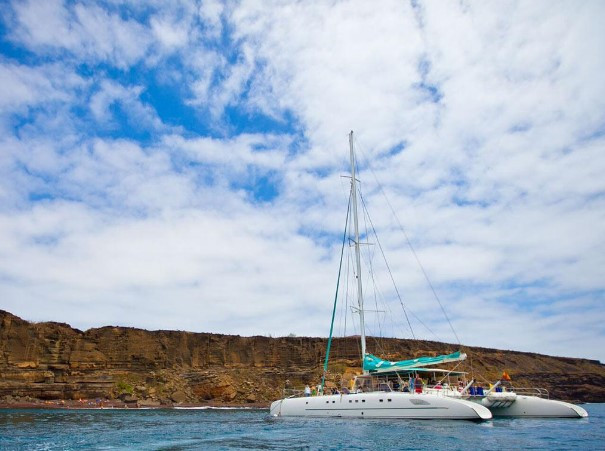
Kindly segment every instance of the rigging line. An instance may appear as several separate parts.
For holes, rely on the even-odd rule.
[[[351,242],[355,242],[349,236],[348,241],[348,256],[347,265],[348,269],[347,280],[347,287],[348,299],[354,296],[348,293],[351,288],[354,293],[355,289],[351,287],[356,282],[356,272],[355,265],[353,261],[354,258],[351,249]],[[350,319],[353,335],[357,335],[357,327],[356,320],[358,316],[353,312],[353,304],[350,309],[351,321]],[[356,355],[362,355],[360,341],[354,340],[357,350],[358,351]],[[351,222],[353,218],[349,217],[348,230],[352,227]],[[354,303],[354,298],[351,302]],[[352,280],[350,279],[352,274]]]
[[[381,251],[383,258],[391,276],[392,281],[402,308],[407,319],[406,309],[398,290],[393,277],[390,271],[389,265],[383,250],[376,231],[370,218],[368,213],[368,217],[370,221],[374,235]],[[442,341],[439,336],[410,309],[408,307],[407,311],[427,330],[438,340],[436,341]],[[367,210],[364,198],[361,198],[363,208]],[[409,325],[409,319],[408,322]]]
[[[380,288],[376,282],[375,290],[378,292],[379,298],[381,301],[381,305],[385,310],[385,317],[394,318],[394,314],[389,303],[386,302],[386,298],[380,289]],[[395,335],[395,330],[398,328],[399,324],[394,321],[391,321],[391,333]],[[401,329],[402,335],[400,336],[405,336],[405,331],[401,325]]]
[[[390,319],[394,318],[394,314],[390,306],[386,301],[386,297],[381,291],[376,279],[376,275],[371,261],[373,261],[373,256],[369,263],[370,269],[370,273],[374,289],[374,299],[377,312],[379,311],[378,302],[378,298],[381,302],[381,306],[383,306],[385,310],[385,315],[387,315],[387,309]],[[380,342],[376,341],[380,352],[386,352],[386,347],[384,341],[385,336],[382,329],[383,324],[379,320],[378,325],[379,323]],[[364,202],[363,204],[364,220],[364,224],[366,228],[366,237],[370,236],[369,232],[368,232],[366,219],[371,223],[370,214]],[[431,333],[440,341],[438,336],[425,324],[408,308],[409,312]],[[392,333],[396,329],[394,321],[391,321],[391,329]],[[372,224],[372,229],[378,241],[377,234]],[[405,308],[400,298],[400,302],[405,314]],[[402,326],[402,337],[406,334]],[[363,197],[360,190],[360,196],[363,202]],[[386,259],[383,252],[383,258],[386,264]]]
[[[368,219],[380,250],[395,290],[401,305],[413,338],[415,339],[415,335],[410,321],[406,310],[401,297],[390,268],[379,239],[372,221],[368,213]],[[367,208],[364,197],[360,195],[362,206],[367,213]]]
[[[342,336],[343,326],[343,309],[345,304],[343,303],[341,302],[340,306],[339,319],[339,332]],[[344,298],[345,303],[346,303],[347,299],[346,298],[347,296],[346,291],[345,289]],[[346,277],[345,279],[345,287],[346,285]],[[346,270],[345,273],[346,275]]]
[[[379,320],[377,321],[378,325],[379,336],[382,338],[384,337],[383,335],[382,324],[380,320],[380,312],[378,304],[378,295],[380,295],[381,294],[379,289],[377,285],[377,283],[373,269],[372,267],[370,270],[370,276],[374,287],[373,294],[374,301],[377,314],[377,316],[376,316]]]
[[[378,302],[379,299],[382,305],[385,309],[385,315],[387,310],[390,314],[390,318],[393,318],[393,312],[386,300],[386,298],[380,289],[376,277],[376,273],[374,270],[374,266],[372,263],[374,256],[372,251],[372,256],[370,257],[368,263],[369,269],[369,277],[372,282],[374,290],[373,290],[375,306],[377,312],[380,313]],[[376,340],[377,348],[381,353],[386,350],[384,342],[385,336],[383,332],[383,325],[378,315],[378,325],[380,341]],[[371,220],[368,209],[363,205],[364,219],[364,224],[366,231],[366,237],[370,236],[367,225],[366,218],[371,224]],[[439,342],[439,338],[425,325],[429,331],[434,334]],[[391,322],[392,330],[394,330],[395,323]],[[367,253],[370,253],[369,248]],[[360,197],[362,197],[361,192],[360,193]],[[405,335],[404,331],[403,335]]]
[[[439,305],[441,310],[449,325],[459,345],[461,345],[460,340],[453,326],[451,321],[444,308],[440,299],[435,290],[433,285],[430,280],[427,273],[418,256],[401,222],[388,198],[384,189],[380,183],[368,159],[362,151],[361,152],[368,163],[368,167],[374,178],[391,211],[397,222],[415,259],[421,270],[433,294]]]
[[[413,337],[415,338],[414,333],[409,320],[406,310],[405,306],[400,295],[393,277],[390,271],[389,265],[381,245],[376,231],[374,227],[366,205],[360,190],[360,195],[362,202],[363,209],[372,227],[373,232],[379,245],[380,250],[386,265],[389,271],[393,285],[397,293],[398,298]],[[436,341],[442,341],[437,334],[422,321],[412,310],[408,308],[411,315],[427,330],[438,340]],[[372,171],[375,179],[380,187],[380,184],[377,179],[373,171]],[[362,154],[363,154],[365,158],[365,154],[362,149],[360,149]],[[372,170],[371,166],[368,162],[368,167]],[[366,161],[370,160],[366,157]],[[359,145],[358,138],[357,138],[357,142]],[[367,233],[366,231],[366,235],[369,236]]]
[[[377,312],[375,317],[378,331],[378,336],[379,340],[377,340],[378,347],[382,352],[383,348],[382,343],[378,342],[383,338],[382,322],[381,324],[377,296],[377,286],[373,264],[374,252],[373,253],[368,239],[369,235],[368,230],[368,225],[369,215],[367,209],[363,208],[363,219],[366,241],[366,255],[368,267],[368,283],[371,279],[373,288],[373,298],[375,305],[376,312]],[[360,198],[362,197],[361,186],[358,189]]]
[[[374,341],[377,351],[383,354],[385,353],[385,346],[384,339],[383,324],[380,318],[380,314],[378,304],[378,298],[377,294],[382,296],[378,287],[373,262],[375,255],[375,248],[371,247],[368,238],[370,236],[368,228],[368,222],[372,223],[369,216],[369,212],[365,206],[362,209],[363,222],[365,231],[365,235],[367,243],[365,253],[367,259],[368,271],[368,283],[371,279],[373,288],[373,298],[375,305],[376,312],[375,321],[378,331],[378,337],[374,336],[372,337]],[[362,198],[361,183],[358,186],[359,197]]]
[[[348,226],[348,222],[350,209],[351,205],[351,198],[350,196],[347,211],[345,225],[345,229],[343,233],[343,237],[341,251],[339,267],[336,288],[330,329],[330,333],[328,341],[327,346],[321,385],[321,391],[323,392],[325,377],[327,371],[329,358],[330,348],[331,348],[334,320],[336,310],[342,265],[343,258]]]
[[[450,374],[456,370],[462,363],[462,361],[460,361],[452,368],[446,373],[443,376],[438,382],[440,384],[447,378],[449,378]]]
[[[350,262],[351,264],[350,252],[348,253],[347,264],[346,289],[345,308],[343,316],[344,316],[344,327],[343,336],[347,337],[346,336],[347,327],[348,309],[348,302],[350,297],[349,293],[350,277]]]
[[[342,330],[342,337],[345,339],[343,343],[344,353],[348,359],[350,354],[349,349],[346,343],[347,332],[348,328],[348,323],[349,301],[351,296],[349,291],[351,282],[350,281],[351,270],[350,268],[351,262],[351,258],[350,247],[347,253],[347,262],[345,284],[345,302],[342,308],[341,315],[341,319],[344,318],[344,327]],[[356,357],[357,353],[354,354]]]
[[[378,302],[379,298],[384,306],[385,304],[385,309],[391,310],[389,306],[384,301],[384,296],[381,291],[378,285],[373,267],[370,262],[370,278],[371,278],[374,290],[373,290],[375,306],[377,314],[376,317],[377,319],[379,335],[378,338],[374,337],[376,342],[377,348],[381,353],[384,353],[385,349],[383,328],[383,324],[380,320],[380,312]],[[366,237],[370,235],[366,233]]]
[[[340,308],[338,316],[339,320],[339,332],[338,337],[342,338],[346,336],[346,319],[347,321],[346,313],[348,306],[348,286],[347,288],[348,280],[348,257],[344,257],[347,259],[347,267],[345,268],[345,272],[343,276],[344,292],[341,296]],[[339,348],[341,356],[343,346],[341,341],[341,345]],[[344,328],[343,325],[343,320],[344,322]]]
[[[469,357],[470,369],[471,374],[471,378],[474,379],[474,371],[473,366],[472,351],[471,353],[469,348],[466,352]]]

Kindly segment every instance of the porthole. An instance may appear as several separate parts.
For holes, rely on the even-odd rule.
[[[362,400],[362,404],[363,403],[367,402],[364,400],[366,399]]]
[[[381,399],[378,401],[382,403],[383,401],[383,399]]]
[[[392,399],[387,399],[388,402],[392,402]]]

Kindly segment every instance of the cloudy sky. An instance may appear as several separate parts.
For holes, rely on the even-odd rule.
[[[601,1],[303,1],[108,1],[8,0],[0,12],[0,308],[32,321],[65,321],[81,329],[106,325],[264,335],[327,335],[348,199],[348,132],[354,129],[363,196],[402,299],[394,298],[388,275],[379,274],[380,251],[373,236],[363,258],[372,262],[376,273],[364,273],[369,302],[380,312],[369,313],[368,333],[412,337],[400,306],[405,304],[415,337],[457,341],[401,231],[401,223],[462,344],[605,360],[605,3]],[[400,319],[403,327],[381,329],[377,324],[380,316]],[[372,281],[377,281],[381,302],[376,300]],[[343,333],[356,333],[351,321]]]

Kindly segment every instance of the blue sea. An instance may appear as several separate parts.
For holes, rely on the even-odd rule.
[[[30,450],[113,449],[176,450],[205,449],[364,449],[374,450],[397,449],[444,449],[451,450],[484,449],[605,449],[605,404],[588,404],[584,406],[589,413],[588,419],[496,419],[481,423],[462,421],[443,421],[308,419],[301,418],[275,419],[269,417],[267,410],[240,409],[152,410],[76,410],[0,409],[0,450],[23,449]]]

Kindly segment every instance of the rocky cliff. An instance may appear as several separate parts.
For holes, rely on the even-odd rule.
[[[162,405],[178,403],[267,403],[282,396],[283,387],[297,387],[319,382],[326,344],[325,338],[290,337],[274,338],[260,336],[248,337],[175,331],[151,331],[119,327],[104,327],[83,332],[61,323],[30,323],[0,309],[0,399],[9,402],[22,399],[116,399],[150,405]],[[496,381],[505,369],[517,386],[548,388],[552,398],[576,401],[605,402],[605,366],[596,361],[490,349],[463,347],[470,358],[465,363],[467,372],[471,368],[488,381]],[[370,339],[369,347],[385,358],[395,360],[454,352],[459,346],[435,342],[394,339]],[[357,337],[335,339],[332,348],[331,368],[327,379],[336,384],[358,371],[359,346]]]

